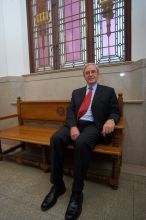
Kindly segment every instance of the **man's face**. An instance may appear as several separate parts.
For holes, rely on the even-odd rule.
[[[99,77],[99,73],[96,68],[96,66],[92,65],[88,65],[90,66],[87,66],[84,73],[84,77],[88,85],[91,86],[95,84],[96,83],[97,83]]]

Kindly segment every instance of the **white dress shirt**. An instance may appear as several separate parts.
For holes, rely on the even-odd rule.
[[[87,111],[80,119],[81,120],[90,121],[94,121],[91,109],[91,107],[93,99],[97,86],[97,84],[94,84],[92,87],[92,94],[91,101]],[[90,87],[92,86],[87,85],[86,88],[86,96],[88,92],[89,91],[89,87]]]

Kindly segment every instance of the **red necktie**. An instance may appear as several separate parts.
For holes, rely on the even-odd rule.
[[[92,87],[89,87],[89,90],[82,103],[78,112],[77,118],[80,119],[87,111],[89,107],[91,101],[92,93]]]

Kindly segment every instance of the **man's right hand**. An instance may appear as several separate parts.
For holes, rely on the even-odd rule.
[[[75,126],[73,128],[72,126],[70,132],[71,138],[74,142],[78,137],[80,134],[80,133],[79,129]]]

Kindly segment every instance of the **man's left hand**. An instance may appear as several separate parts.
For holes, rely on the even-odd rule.
[[[113,119],[108,119],[103,126],[102,133],[102,134],[105,138],[106,134],[109,134],[114,131],[115,123]]]

